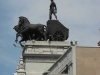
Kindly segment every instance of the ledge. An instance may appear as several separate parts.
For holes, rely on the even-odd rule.
[[[25,44],[25,46],[30,46],[34,45],[39,46],[70,46],[69,42],[63,41],[37,41],[31,40],[33,41],[27,41]]]

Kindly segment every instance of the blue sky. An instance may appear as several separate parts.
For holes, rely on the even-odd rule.
[[[0,0],[0,71],[1,75],[10,75],[16,71],[16,69],[19,59],[21,55],[22,49],[20,48],[16,48],[13,46],[15,38],[15,36],[16,32],[13,29],[14,26],[18,24],[18,18],[19,16],[23,16],[27,17],[32,24],[40,23],[46,25],[46,23],[49,17],[49,8],[50,0]],[[57,14],[58,18],[59,21],[68,28],[69,28],[69,38],[67,41],[72,41],[76,40],[78,41],[78,45],[83,46],[97,46],[97,43],[100,39],[100,34],[99,30],[100,26],[100,0],[55,0],[56,4],[57,4],[58,12]],[[53,18],[54,20],[54,17]]]

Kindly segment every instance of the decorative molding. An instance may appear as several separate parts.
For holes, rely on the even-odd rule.
[[[35,49],[29,48],[28,48],[24,51],[24,55],[25,53],[30,54],[63,54],[64,53],[66,49],[63,49],[53,48],[49,49],[51,48],[43,48],[45,49],[41,48],[37,48],[39,49],[33,48]]]
[[[25,69],[25,65],[23,64],[19,64],[18,67],[18,69]]]
[[[57,58],[51,58],[47,57],[49,58],[45,57],[40,57],[28,58],[26,56],[25,61],[26,62],[56,62],[59,57]]]
[[[27,75],[24,73],[18,73],[18,75]]]

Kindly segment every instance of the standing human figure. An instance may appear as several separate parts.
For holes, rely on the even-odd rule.
[[[57,9],[56,5],[54,1],[55,0],[51,0],[51,2],[49,12],[49,18],[51,21],[52,17],[52,13],[55,17],[57,21],[57,15],[56,17]]]

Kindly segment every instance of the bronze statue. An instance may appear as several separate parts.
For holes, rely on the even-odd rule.
[[[22,41],[33,40],[33,39],[39,41],[45,40],[44,31],[44,27],[47,27],[45,25],[41,24],[30,24],[29,20],[25,17],[21,17],[23,16],[19,17],[19,21],[18,25],[17,25],[12,29],[15,29],[16,33],[17,31],[16,37],[16,41],[15,39],[16,43],[18,40],[17,40],[20,35],[22,39],[19,41],[20,44],[23,48],[23,45],[21,43]],[[34,37],[34,35],[35,35],[35,36]]]
[[[18,33],[16,33],[16,38],[15,42],[17,43],[19,35],[21,38],[21,40],[19,42],[22,47],[24,46],[21,42],[29,40],[44,41],[48,40],[51,41],[63,41],[68,39],[69,35],[69,29],[67,28],[58,21],[56,20],[48,20],[47,22],[47,26],[46,26],[42,24],[31,24],[27,18],[25,17],[21,17],[23,16],[19,17],[19,21],[18,25],[17,25],[12,29],[16,29],[14,30]]]
[[[52,0],[51,1],[49,12],[49,18],[51,21],[52,17],[52,13],[55,17],[57,21],[57,15],[56,17],[57,9],[55,2]]]
[[[47,26],[46,26],[42,24],[31,24],[27,18],[22,16],[19,17],[19,20],[18,25],[17,25],[12,29],[16,29],[14,30],[18,33],[16,33],[16,38],[15,42],[17,43],[19,35],[21,38],[21,40],[19,42],[22,47],[24,46],[21,42],[29,40],[44,41],[48,41],[46,40],[53,41],[64,41],[68,39],[69,35],[69,29],[67,28],[58,21],[57,18],[56,14],[57,12],[57,8],[55,3],[54,0],[51,0],[50,8],[49,15],[49,19],[51,19],[47,21]],[[56,20],[51,20],[52,18],[52,14],[55,16]]]

